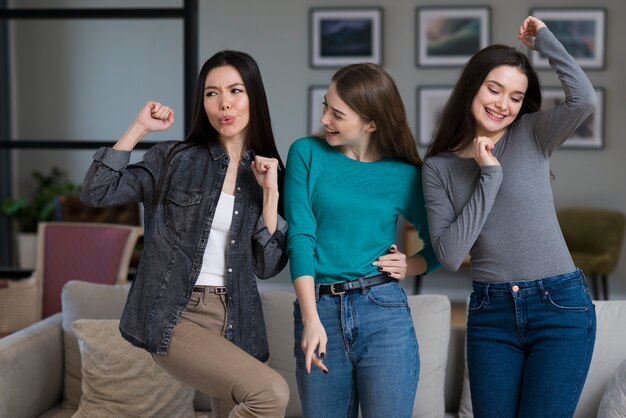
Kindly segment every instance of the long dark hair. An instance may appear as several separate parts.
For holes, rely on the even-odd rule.
[[[339,97],[366,122],[374,121],[376,128],[371,135],[372,144],[381,156],[404,159],[420,168],[423,163],[418,153],[415,139],[408,124],[404,105],[397,87],[390,75],[380,66],[369,63],[352,64],[341,68],[333,75],[332,80],[335,84]]]
[[[501,45],[491,45],[477,52],[466,64],[439,118],[431,143],[428,148],[425,159],[442,152],[462,149],[473,141],[476,131],[476,121],[471,111],[473,99],[490,71],[497,67],[504,65],[516,67],[528,78],[528,85],[520,110],[514,122],[519,119],[522,115],[538,111],[541,104],[541,89],[537,75],[525,54],[512,47]]]

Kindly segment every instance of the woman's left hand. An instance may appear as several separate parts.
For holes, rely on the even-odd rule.
[[[257,155],[251,165],[251,166],[258,184],[264,189],[277,189],[278,187],[278,160],[274,158],[269,158],[258,156]]]
[[[407,264],[406,255],[399,251],[396,244],[392,244],[387,255],[380,256],[375,262],[374,260],[373,265],[378,266],[379,271],[388,273],[389,276],[397,280],[402,280],[406,278],[407,268]]]
[[[544,22],[532,16],[528,16],[522,23],[519,29],[518,38],[527,46],[534,49],[535,45],[535,38],[540,28],[546,26]]]

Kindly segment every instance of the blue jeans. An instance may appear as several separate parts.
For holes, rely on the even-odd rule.
[[[475,418],[503,418],[572,417],[579,399],[590,364],[595,340],[596,324],[595,310],[582,272],[578,270],[571,273],[535,280],[491,283],[474,281],[469,304],[467,331],[467,357],[472,403]]]
[[[313,365],[310,374],[305,373],[305,357],[301,347],[303,327],[299,303],[294,302],[294,324],[296,368],[296,376],[304,418],[356,418],[360,404],[363,418],[404,418],[411,417],[419,373],[419,355],[417,341],[405,293],[396,281],[338,295],[319,295],[317,286],[317,310],[328,338],[324,362],[330,371],[327,375]]]

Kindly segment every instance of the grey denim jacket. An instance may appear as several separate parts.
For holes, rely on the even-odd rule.
[[[219,142],[204,145],[175,141],[169,141],[155,145],[146,152],[142,162],[129,164],[130,152],[101,148],[94,155],[94,160],[85,177],[81,192],[81,201],[86,205],[99,207],[134,202],[144,202],[145,247],[120,322],[121,333],[129,342],[152,353],[166,354],[173,331],[190,297],[201,268],[204,251],[230,159]],[[280,272],[286,264],[286,222],[279,216],[276,232],[271,235],[262,220],[263,191],[256,181],[250,165],[253,158],[253,152],[248,150],[243,157],[237,175],[234,209],[226,260],[226,279],[228,290],[228,305],[226,338],[259,360],[266,361],[269,355],[265,325],[256,280],[269,278]]]

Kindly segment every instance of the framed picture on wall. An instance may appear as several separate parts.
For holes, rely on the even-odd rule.
[[[364,8],[324,8],[310,8],[310,67],[340,67],[344,65],[359,62],[370,62],[383,65],[382,43],[383,9],[378,7]]]
[[[536,8],[529,11],[532,15],[545,22],[547,26],[561,42],[567,50],[576,60],[583,69],[605,69],[606,33],[606,10],[602,8]],[[550,68],[547,58],[535,51],[531,52],[531,60],[537,69]]]
[[[490,8],[486,6],[452,7],[436,7],[426,6],[416,8],[416,66],[421,67],[449,67],[462,66],[475,53],[490,44]]]
[[[316,132],[321,128],[320,119],[322,115],[324,99],[328,86],[310,86],[308,93],[308,113],[309,117],[307,127],[308,134],[312,134]]]
[[[595,90],[598,97],[599,105],[595,112],[586,119],[576,130],[569,139],[568,139],[561,145],[560,149],[602,149],[604,145],[604,89],[596,86]],[[561,87],[545,87],[543,90],[541,110],[548,110],[556,105],[564,102],[565,96]]]
[[[431,142],[434,129],[444,107],[453,89],[453,86],[421,86],[417,88],[417,139],[418,146],[428,146]]]

